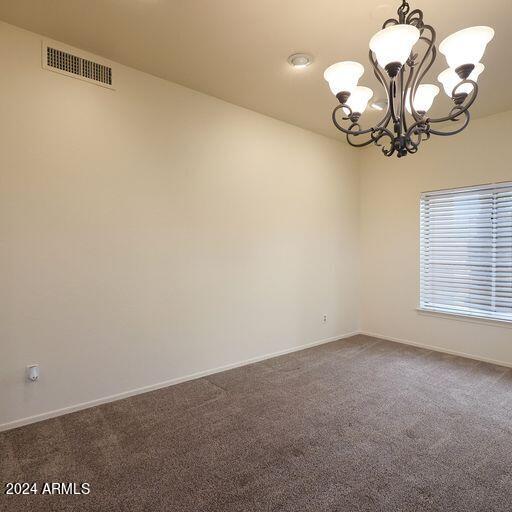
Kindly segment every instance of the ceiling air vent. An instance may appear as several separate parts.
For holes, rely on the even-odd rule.
[[[79,55],[80,52],[70,49],[57,48],[54,44],[43,43],[42,60],[43,68],[76,78],[90,82],[104,87],[113,88],[112,77],[112,67]]]

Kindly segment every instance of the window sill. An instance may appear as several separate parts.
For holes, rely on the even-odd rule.
[[[437,316],[443,318],[460,321],[487,325],[491,325],[508,328],[512,328],[512,320],[485,317],[475,314],[468,314],[444,311],[422,307],[417,307],[416,310],[419,314],[429,316]]]

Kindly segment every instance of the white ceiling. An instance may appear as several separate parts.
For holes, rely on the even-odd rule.
[[[323,71],[329,64],[342,60],[357,60],[365,65],[366,71],[359,84],[371,86],[381,96],[370,71],[367,56],[368,41],[387,18],[393,16],[400,2],[387,0],[256,0],[31,0],[7,0],[0,3],[0,19],[135,68],[302,127],[336,138],[342,137],[331,124],[330,113],[336,102],[323,79]],[[512,96],[509,91],[512,77],[512,46],[509,32],[512,19],[512,2],[507,0],[470,1],[466,0],[411,0],[411,7],[423,9],[426,22],[436,27],[439,41],[454,31],[473,25],[489,25],[496,29],[496,36],[489,46],[483,60],[486,70],[479,80],[481,88],[474,115],[481,116],[512,109]],[[303,70],[292,69],[285,60],[293,52],[308,52],[316,58],[314,64]],[[437,99],[434,114],[442,114],[451,105],[442,92]],[[441,54],[429,77],[431,82],[446,65]]]

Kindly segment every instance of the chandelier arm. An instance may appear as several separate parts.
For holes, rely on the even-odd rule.
[[[353,142],[350,137],[356,137],[359,135],[352,131],[353,127],[358,126],[360,129],[359,123],[354,123],[348,128],[352,133],[347,133],[346,137],[347,141],[351,146],[356,147],[364,147],[372,143],[373,143],[377,146],[381,146],[378,142],[382,137],[387,136],[389,137],[393,146],[394,139],[393,134],[386,128],[377,126],[371,129],[370,135],[370,139],[360,143]]]
[[[373,133],[371,133],[370,138],[367,140],[361,143],[356,143],[351,140],[351,137],[356,137],[359,135],[355,135],[351,133],[347,133],[346,135],[346,139],[347,141],[351,146],[359,148],[364,147],[373,143],[374,142]],[[348,129],[352,129],[353,125]]]
[[[351,141],[349,137],[351,136],[348,134],[346,135],[348,144],[352,146],[353,147],[359,148],[367,146],[373,143],[374,142],[372,138],[371,138],[363,143],[357,144]]]
[[[463,131],[468,125],[470,121],[470,113],[467,109],[463,111],[459,111],[456,116],[460,116],[462,113],[465,117],[465,119],[463,123],[460,127],[455,130],[446,132],[435,130],[431,128],[430,127],[429,132],[435,135],[442,136],[449,136],[457,134]]]
[[[435,44],[436,34],[434,29],[429,25],[422,25],[422,35],[419,40],[427,43],[427,48],[420,62],[417,66],[415,75],[412,83],[410,99],[411,108],[411,112],[414,119],[417,122],[422,120],[422,116],[418,113],[414,107],[414,100],[417,89],[426,74],[430,69],[436,58],[436,50],[434,44]],[[414,61],[417,55],[411,56],[412,66],[415,68]],[[430,31],[430,37],[427,37],[423,34],[425,30]],[[424,67],[430,55],[430,62]]]
[[[391,131],[387,127],[392,119],[395,124],[396,118],[394,115],[394,106],[392,93],[393,81],[388,82],[380,69],[371,49],[369,52],[369,60],[373,67],[374,74],[386,92],[388,104],[386,112],[382,120],[376,125],[374,133],[376,133],[374,144],[379,146],[378,140],[385,136],[389,137],[391,144],[389,149],[382,148],[383,153],[387,156],[391,156],[395,151],[395,137]]]
[[[405,91],[408,91],[414,74],[414,68],[415,67],[411,66],[409,68],[409,72],[407,80],[405,87]],[[404,110],[403,123],[404,127],[404,131],[407,132],[408,129],[407,124],[407,119]]]
[[[386,28],[391,25],[398,25],[399,23],[398,19],[390,18],[383,23],[382,28],[382,29]]]
[[[423,57],[418,66],[417,71],[417,77],[416,81],[418,85],[423,79],[426,74],[430,69],[434,62],[437,56],[437,51],[435,46],[436,34],[434,29],[429,25],[424,25],[424,29],[428,29],[431,33],[431,37],[429,38],[422,35],[418,40],[426,42],[428,46]],[[422,69],[429,56],[430,54],[430,61],[422,71]]]
[[[353,122],[348,129],[343,128],[338,122],[335,116],[338,111],[344,108],[348,109],[350,113],[348,117],[343,117],[344,120],[349,119],[352,114],[349,106],[340,104],[333,110],[333,121],[336,127],[341,131],[346,134],[346,139],[349,144],[354,147],[363,147],[373,143],[379,147],[378,141],[385,136],[390,137],[391,147],[388,149],[383,148],[383,152],[389,157],[394,151],[394,137],[391,131],[383,126],[377,126],[361,131],[359,123]],[[351,140],[351,137],[356,137],[365,134],[370,134],[370,139],[360,143],[356,143]],[[390,114],[387,114],[381,122],[383,124],[390,118]],[[357,126],[358,130],[354,130]]]
[[[358,123],[354,123],[347,129],[340,125],[336,117],[337,112],[343,108],[347,109],[351,112],[348,116],[344,116],[342,120],[349,120],[352,114],[350,107],[340,104],[335,107],[332,114],[332,119],[334,124],[336,128],[347,135],[356,136],[374,132],[374,131],[382,129],[388,125],[391,115],[389,111],[382,120],[377,124],[373,127],[363,130],[352,131],[354,125],[360,126]]]
[[[449,115],[441,118],[429,119],[429,123],[439,123],[449,121],[456,121],[458,117],[468,111],[476,99],[478,92],[478,87],[477,83],[470,79],[466,79],[461,81],[453,90],[452,97],[456,96],[458,88],[465,84],[472,84],[473,90],[470,97],[469,95],[469,101],[466,97],[465,104],[460,105],[453,109],[452,110]]]
[[[431,47],[432,52],[430,61],[425,69],[413,84],[411,91],[411,111],[415,120],[415,121],[419,121],[423,118],[422,115],[417,112],[414,106],[414,100],[417,90],[427,72],[429,71],[436,59],[437,53],[435,46]],[[418,68],[418,75],[420,70],[422,68]]]
[[[413,142],[412,137],[406,143],[406,151],[410,154],[414,154],[417,152],[422,141],[430,139],[430,133],[427,128],[427,130],[423,130],[413,133],[418,137],[417,142]]]
[[[383,154],[387,156],[392,156],[395,151],[395,138],[391,131],[384,127],[380,127],[375,133],[373,137],[374,139],[374,144],[377,146],[381,146],[379,142],[382,137],[388,137],[390,140],[390,145],[389,149],[382,145],[382,150]]]
[[[391,100],[388,89],[388,84],[375,59],[371,50],[369,52],[369,58],[370,62],[373,66],[374,74],[386,92],[387,100],[387,109],[381,121],[377,123],[376,127],[388,125],[391,117],[391,112],[389,107]]]
[[[346,132],[346,139],[349,145],[358,148],[364,147],[369,145],[373,143],[378,146],[380,146],[379,141],[382,137],[386,136],[390,138],[391,145],[390,148],[385,151],[385,154],[389,153],[393,147],[394,140],[393,135],[387,128],[383,127],[376,127],[366,131],[370,133],[370,138],[363,142],[357,143],[352,140],[352,137],[357,137],[363,134],[365,130],[361,130],[360,131],[360,126],[357,122],[353,122],[350,126]],[[359,128],[359,130],[354,130],[355,126]]]
[[[418,65],[411,89],[410,102],[412,115],[416,122],[421,121],[422,117],[416,110],[414,107],[414,100],[417,89],[426,74],[432,66],[436,58],[437,54],[435,45],[436,35],[435,30],[429,25],[423,25],[422,34],[425,29],[429,31],[431,35],[431,38],[421,35],[420,40],[426,42],[428,46],[423,57]],[[430,62],[424,67],[430,55]]]
[[[348,135],[353,135],[355,136],[370,133],[375,129],[374,127],[368,128],[370,129],[352,131],[352,127],[360,125],[357,123],[353,123],[348,129],[343,127],[338,123],[336,115],[340,109],[348,109],[349,113],[348,116],[344,116],[343,119],[345,120],[349,119],[353,115],[352,111],[349,106],[342,104],[338,104],[334,109],[332,114],[332,118],[333,122],[337,129],[344,133]]]
[[[389,107],[392,119],[394,124],[398,123],[398,119],[396,115],[395,106],[395,96],[394,92],[395,82],[390,80],[388,92],[389,103]]]
[[[426,120],[422,120],[411,125],[405,136],[406,149],[410,152],[411,148],[413,151],[411,152],[416,152],[419,146],[423,139],[423,134],[427,135],[427,138],[429,138],[431,129]],[[413,135],[417,136],[419,140],[414,141],[412,137]]]
[[[403,66],[400,72],[400,117],[401,129],[402,133],[407,131],[406,110],[406,100],[407,84],[406,82],[404,88],[405,66]]]

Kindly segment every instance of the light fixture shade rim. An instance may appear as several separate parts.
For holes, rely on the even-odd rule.
[[[406,24],[396,24],[385,28],[381,30],[374,34],[370,40],[369,45],[370,49],[376,53],[378,49],[377,46],[381,40],[389,34],[396,32],[410,32],[410,41],[413,41],[412,45],[418,40],[420,36],[420,32],[418,28],[412,25]]]
[[[445,38],[439,45],[439,51],[444,55],[446,55],[446,52],[450,52],[451,47],[461,35],[466,34],[475,33],[476,30],[480,31],[481,34],[486,34],[482,41],[485,46],[494,38],[495,32],[493,28],[488,26],[480,25],[465,28],[453,33]]]
[[[336,73],[345,68],[352,67],[353,70],[357,70],[356,73],[360,73],[358,79],[364,74],[364,66],[358,62],[352,61],[341,61],[331,65],[325,69],[324,74],[324,78],[328,83],[334,78]]]
[[[437,95],[440,91],[440,89],[437,85],[433,84],[420,84],[417,88],[417,90],[421,89],[425,90],[426,89],[430,89],[431,91],[435,91],[435,95]]]

